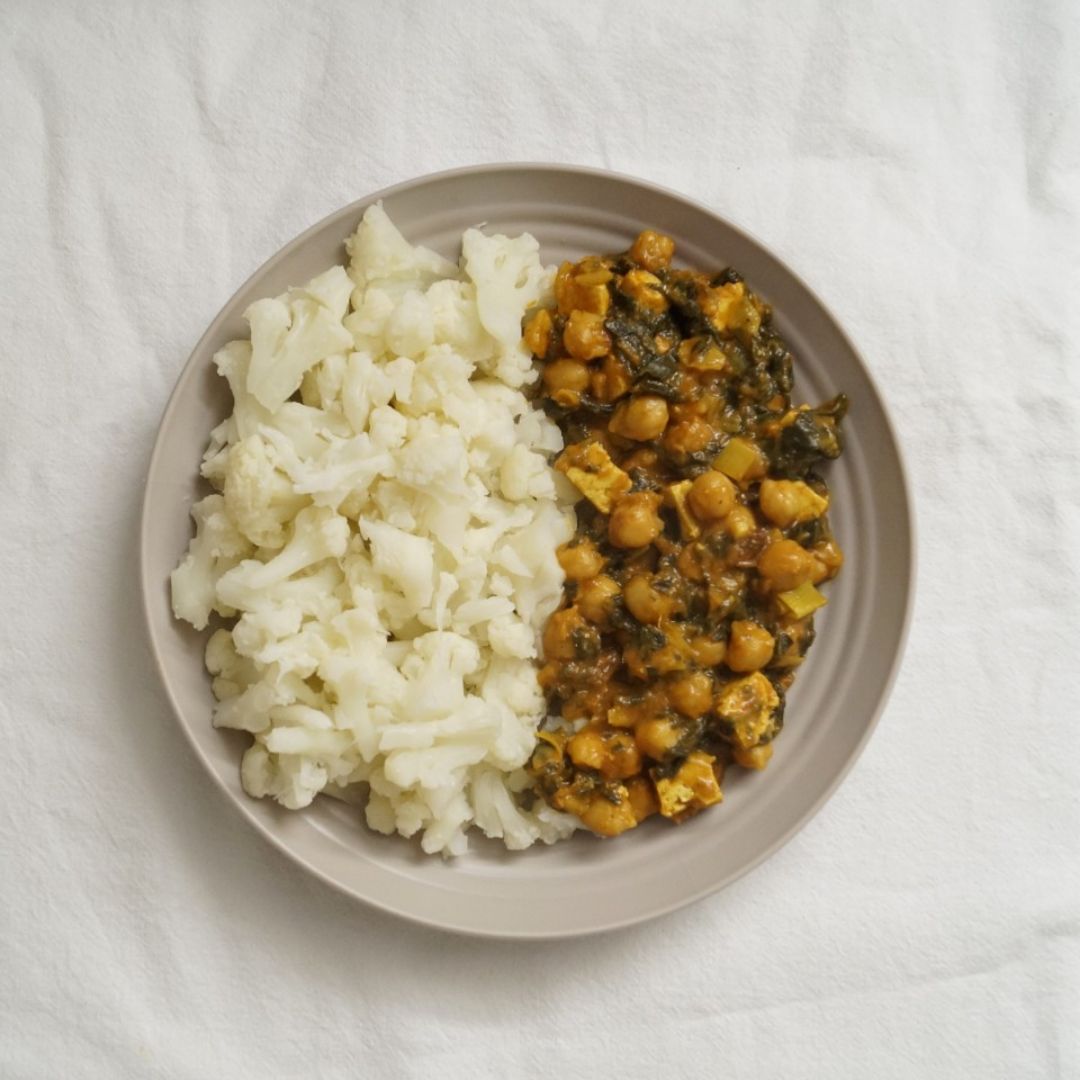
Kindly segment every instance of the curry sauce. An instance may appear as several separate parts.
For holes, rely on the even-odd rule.
[[[813,613],[827,601],[817,587],[838,574],[843,556],[828,526],[829,490],[818,468],[841,453],[840,422],[848,404],[843,394],[816,408],[792,405],[793,358],[774,326],[771,310],[732,269],[706,273],[672,268],[672,238],[645,230],[624,255],[594,256],[560,266],[555,282],[555,305],[527,315],[523,338],[540,366],[544,406],[563,431],[565,448],[554,464],[580,492],[576,536],[558,552],[566,577],[563,604],[546,623],[541,681],[550,713],[529,764],[538,792],[555,808],[577,815],[588,828],[603,836],[615,836],[657,813],[678,822],[721,800],[725,766],[764,769],[783,724],[785,693],[814,638]]]

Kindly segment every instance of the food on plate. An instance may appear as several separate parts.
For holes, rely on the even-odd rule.
[[[622,256],[591,256],[559,267],[552,301],[527,316],[524,339],[542,366],[541,387],[548,410],[562,430],[566,446],[554,465],[578,490],[576,534],[557,553],[566,577],[564,602],[546,623],[541,680],[553,718],[541,732],[529,767],[551,807],[574,815],[600,836],[618,835],[656,813],[679,822],[722,800],[723,771],[729,763],[754,770],[767,766],[783,722],[784,696],[814,637],[813,613],[826,602],[818,587],[838,573],[843,557],[828,525],[829,491],[818,467],[840,455],[844,395],[815,408],[792,404],[793,357],[773,324],[771,311],[734,270],[699,272],[672,268],[672,238],[646,230]]]
[[[419,834],[425,852],[461,853],[473,828],[515,849],[562,838],[579,822],[528,795],[527,765],[546,706],[536,677],[539,634],[560,601],[563,576],[556,549],[573,535],[574,515],[548,460],[563,448],[559,429],[524,392],[537,375],[520,333],[525,310],[550,298],[551,279],[533,238],[464,233],[460,265],[408,243],[376,204],[347,243],[348,265],[331,267],[305,285],[249,306],[250,339],[227,343],[214,357],[233,394],[233,412],[212,432],[201,470],[214,490],[192,507],[197,534],[171,579],[174,612],[200,630],[216,622],[205,649],[215,697],[214,724],[252,734],[241,768],[244,789],[296,809],[322,792],[362,804],[368,825],[382,833]]]
[[[232,393],[233,412],[212,431],[200,472],[214,490],[192,505],[195,535],[171,578],[174,614],[209,635],[204,653],[216,700],[213,724],[252,735],[240,767],[244,790],[298,810],[323,793],[356,805],[377,832],[417,836],[425,853],[461,854],[474,830],[516,849],[563,839],[581,827],[612,837],[657,814],[678,822],[721,800],[725,766],[764,769],[783,723],[784,696],[814,637],[813,617],[843,559],[828,526],[829,492],[818,466],[840,454],[844,396],[816,408],[792,404],[792,358],[765,305],[731,269],[710,273],[673,269],[671,238],[645,230],[626,253],[544,268],[535,239],[465,231],[458,264],[407,241],[376,203],[346,243],[348,262],[246,310],[251,339],[230,341],[213,358]]]

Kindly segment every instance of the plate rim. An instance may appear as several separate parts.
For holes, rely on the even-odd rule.
[[[853,769],[877,727],[891,696],[907,650],[914,611],[918,577],[918,554],[916,511],[905,449],[885,396],[871,367],[833,311],[795,269],[756,234],[736,224],[706,204],[679,191],[626,173],[591,166],[537,161],[479,163],[426,173],[382,188],[335,209],[288,240],[244,278],[219,309],[180,367],[159,419],[145,475],[138,527],[138,573],[144,623],[158,677],[178,726],[216,788],[255,830],[294,863],[351,900],[420,926],[478,939],[532,941],[568,939],[612,932],[648,922],[697,903],[738,881],[779,851],[815,818]],[[454,178],[498,171],[561,173],[615,181],[683,203],[763,250],[804,290],[854,356],[877,398],[888,435],[894,448],[905,517],[909,567],[904,585],[905,595],[896,648],[870,716],[852,752],[812,804],[789,827],[738,868],[702,889],[639,914],[621,917],[606,923],[558,930],[493,930],[440,921],[361,894],[309,861],[282,838],[227,788],[185,720],[165,667],[163,652],[156,635],[152,607],[162,582],[149,580],[150,487],[163,449],[163,434],[204,346],[217,334],[237,296],[341,214],[359,213],[373,203],[409,189]]]

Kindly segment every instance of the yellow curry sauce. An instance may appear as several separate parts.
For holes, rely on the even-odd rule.
[[[595,833],[613,837],[657,813],[679,822],[722,799],[721,782],[727,763],[760,770],[768,763],[783,720],[784,696],[814,637],[813,612],[826,601],[816,587],[837,574],[843,557],[827,526],[828,489],[817,468],[841,452],[839,425],[847,404],[843,394],[816,409],[791,405],[792,354],[772,325],[771,311],[731,268],[711,274],[671,268],[674,244],[668,236],[645,230],[626,253],[562,264],[555,282],[556,306],[526,316],[525,341],[541,365],[544,404],[564,432],[565,449],[555,463],[582,494],[575,538],[558,552],[566,577],[563,605],[546,624],[541,679],[552,719],[540,736],[529,766],[540,794],[555,808],[575,814]]]

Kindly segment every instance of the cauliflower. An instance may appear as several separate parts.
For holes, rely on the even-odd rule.
[[[407,534],[391,525],[363,517],[359,522],[361,535],[371,544],[374,569],[390,579],[401,591],[409,605],[421,609],[430,603],[434,592],[434,555],[432,542],[421,537]]]
[[[304,373],[300,388],[302,403],[310,407],[325,411],[335,411],[341,408],[342,390],[348,362],[347,357],[344,353],[337,353],[329,356]]]
[[[514,388],[535,380],[531,357],[521,341],[521,323],[527,308],[538,303],[551,288],[552,274],[539,262],[537,241],[527,234],[511,239],[501,235],[488,236],[476,229],[468,229],[462,237],[462,260],[468,278],[475,284],[477,310],[481,324],[499,346],[496,361],[485,361],[481,368]]]
[[[265,603],[263,593],[310,566],[327,559],[343,556],[349,537],[349,528],[347,520],[324,508],[307,507],[299,512],[293,523],[292,535],[282,550],[268,561],[246,560],[234,566],[218,578],[216,592],[219,602],[240,610],[255,610]]]
[[[577,821],[539,802],[527,810],[518,796],[529,783],[524,771],[545,706],[534,666],[542,623],[559,602],[563,578],[554,549],[572,534],[572,487],[547,464],[563,446],[558,429],[519,389],[534,377],[519,325],[526,307],[546,295],[551,279],[531,238],[487,237],[471,229],[463,239],[461,269],[429,250],[411,246],[378,205],[369,207],[347,246],[349,262],[247,309],[251,340],[230,342],[214,358],[233,394],[233,413],[211,432],[201,473],[218,490],[192,507],[196,535],[172,578],[174,611],[202,629],[213,611],[234,621],[210,635],[204,656],[215,696],[214,725],[250,733],[240,775],[246,792],[298,810],[324,792],[364,810],[371,829],[418,837],[423,852],[462,853],[474,828],[514,849],[567,836]]]
[[[539,826],[518,807],[507,789],[501,771],[488,767],[476,771],[471,782],[471,791],[476,823],[488,837],[503,839],[509,850],[521,850],[531,845],[539,836]]]
[[[424,295],[415,290],[408,290],[400,300],[387,320],[384,329],[387,350],[396,356],[417,357],[434,344],[434,324],[430,306]]]
[[[318,458],[294,470],[294,488],[297,493],[311,496],[316,505],[337,508],[354,493],[365,491],[378,475],[390,476],[395,465],[389,453],[375,451],[369,434],[363,433],[344,440],[333,440]]]
[[[234,438],[244,438],[255,432],[260,425],[269,422],[272,414],[248,392],[247,384],[252,355],[252,346],[249,341],[232,341],[214,354],[213,361],[220,375],[226,378],[233,398],[233,413],[229,419],[235,429]]]
[[[380,201],[368,207],[357,230],[346,242],[346,250],[350,257],[349,272],[351,279],[358,284],[389,278],[418,279],[427,283],[440,278],[455,277],[457,272],[454,265],[426,247],[410,245],[390,220]]]
[[[239,530],[255,545],[266,548],[280,548],[284,543],[285,527],[308,501],[294,490],[287,476],[277,468],[275,453],[259,435],[254,434],[232,445],[222,477],[226,513]]]
[[[334,322],[340,323],[347,313],[354,284],[345,269],[340,266],[334,266],[323,273],[310,280],[306,285],[289,290],[287,296],[291,302],[307,300],[313,301],[323,307]]]
[[[431,285],[426,295],[432,316],[434,339],[435,343],[448,345],[460,355],[472,357],[480,363],[490,363],[496,354],[497,344],[481,323],[476,306],[476,287],[472,283],[449,280],[440,280]]]
[[[261,405],[273,413],[298,389],[307,370],[330,355],[353,349],[353,338],[334,312],[322,303],[302,293],[294,297],[258,300],[244,312],[251,328],[252,353],[245,388]]]
[[[206,628],[211,612],[215,610],[224,615],[231,614],[230,605],[222,604],[216,597],[216,587],[222,575],[235,567],[251,550],[251,544],[239,531],[226,512],[224,496],[212,494],[195,503],[191,510],[197,531],[184,558],[171,575],[172,607],[175,616],[188,622],[198,630]]]

